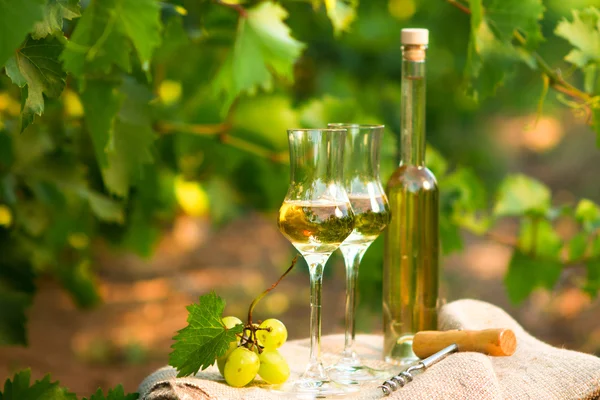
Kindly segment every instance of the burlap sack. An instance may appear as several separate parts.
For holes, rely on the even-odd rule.
[[[440,329],[468,329],[511,328],[515,333],[519,344],[516,353],[510,357],[491,357],[477,353],[458,353],[454,354],[415,377],[414,381],[393,394],[389,399],[436,399],[459,400],[463,399],[492,400],[600,399],[600,358],[589,355],[550,346],[531,336],[503,310],[484,302],[473,300],[460,300],[445,305],[440,314]],[[210,399],[245,400],[282,399],[281,395],[270,390],[268,386],[259,380],[247,388],[237,389],[227,386],[214,365],[194,377],[175,379],[176,372],[169,367],[158,370],[143,381],[138,390],[143,400],[206,400]],[[293,379],[301,374],[308,359],[308,340],[300,340],[287,343],[280,349],[290,364]],[[381,356],[382,337],[374,335],[358,335],[357,340],[357,350],[369,366],[381,368],[384,364],[378,360]],[[324,361],[326,365],[335,362],[343,343],[342,334],[323,337]],[[345,397],[355,399],[374,399],[383,397],[376,384],[362,386],[360,392]]]

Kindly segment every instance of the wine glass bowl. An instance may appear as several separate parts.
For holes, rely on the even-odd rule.
[[[350,389],[334,383],[329,378],[321,361],[321,291],[324,265],[330,256],[354,230],[354,214],[343,181],[343,165],[347,129],[332,128],[330,129],[305,129],[289,130],[288,135],[290,150],[290,184],[284,201],[279,211],[278,226],[282,233],[302,255],[309,266],[311,291],[310,300],[311,305],[310,334],[311,343],[309,363],[302,377],[289,388],[283,390],[291,394],[308,395],[317,397],[341,395],[348,393]]]
[[[354,213],[354,230],[340,246],[346,265],[346,302],[345,345],[339,361],[327,370],[333,380],[346,384],[356,384],[381,379],[385,372],[372,369],[363,364],[353,349],[355,333],[356,284],[359,266],[363,256],[368,248],[389,224],[391,217],[387,199],[379,177],[379,154],[384,125],[364,125],[339,123],[327,125],[331,127],[348,129],[344,167],[344,185]]]

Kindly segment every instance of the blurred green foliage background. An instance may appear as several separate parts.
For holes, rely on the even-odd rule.
[[[209,221],[214,232],[256,211],[272,217],[284,198],[288,183],[287,128],[320,127],[330,122],[384,123],[387,129],[382,150],[382,182],[386,181],[398,161],[401,55],[398,36],[404,27],[426,27],[431,31],[427,61],[427,115],[428,165],[439,178],[442,193],[441,234],[445,254],[459,252],[478,235],[511,249],[504,279],[508,296],[515,304],[523,301],[537,288],[553,289],[567,277],[573,287],[594,297],[600,287],[600,219],[597,151],[592,143],[600,132],[600,82],[597,73],[600,56],[600,15],[597,0],[517,0],[362,0],[203,1],[107,0],[4,0],[0,8],[0,92],[0,344],[23,344],[27,342],[26,317],[41,278],[58,282],[78,307],[95,307],[102,299],[96,275],[101,254],[122,251],[150,258],[181,216]],[[382,242],[378,240],[367,253],[360,277],[362,304],[372,311],[380,308]]]

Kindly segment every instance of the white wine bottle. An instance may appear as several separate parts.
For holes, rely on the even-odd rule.
[[[403,57],[402,67],[401,126],[401,163],[388,182],[386,190],[392,217],[385,236],[384,274],[383,280],[384,352],[385,361],[400,364],[410,363],[417,358],[412,351],[412,338],[417,331],[437,329],[439,266],[438,262],[439,242],[438,218],[439,208],[439,193],[435,177],[425,165],[425,60],[428,41],[428,29],[403,29],[402,33]]]

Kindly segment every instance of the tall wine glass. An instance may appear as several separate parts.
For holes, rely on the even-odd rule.
[[[294,383],[289,391],[319,397],[347,393],[348,389],[331,382],[321,362],[321,299],[323,268],[329,257],[352,232],[354,227],[354,215],[342,181],[346,133],[346,129],[298,129],[288,131],[290,151],[291,179],[286,197],[279,211],[278,225],[280,230],[302,255],[308,264],[310,276],[310,303],[311,308],[310,327],[310,361],[300,380]]]
[[[347,384],[357,384],[368,381],[378,380],[386,372],[375,370],[363,365],[353,348],[355,337],[355,322],[356,288],[359,266],[363,256],[368,248],[390,222],[390,212],[387,199],[379,177],[379,157],[384,125],[328,124],[332,128],[343,128],[348,130],[344,168],[344,185],[355,215],[355,224],[353,232],[340,246],[346,266],[345,344],[341,359],[334,365],[328,369],[329,376],[335,381]]]

